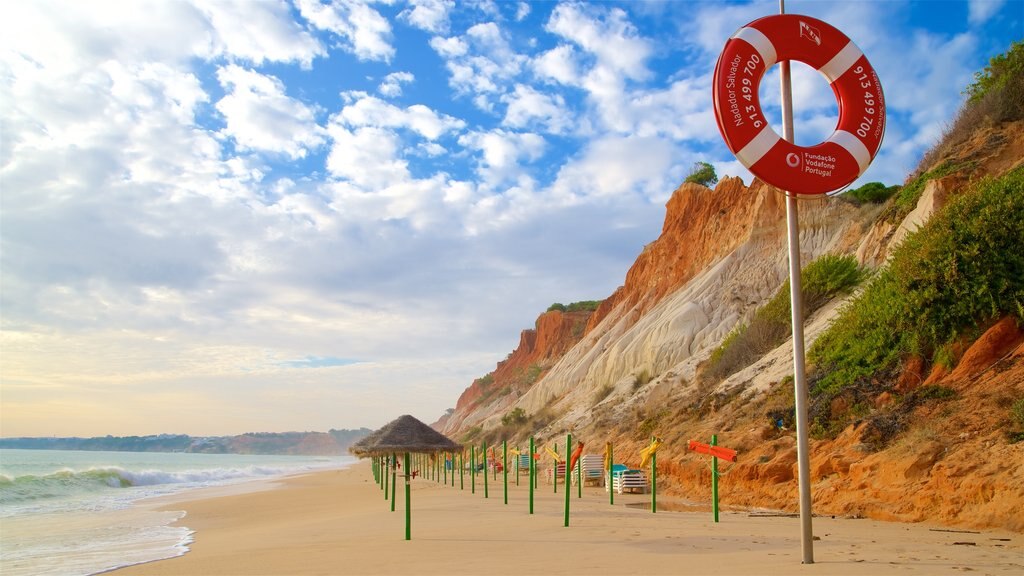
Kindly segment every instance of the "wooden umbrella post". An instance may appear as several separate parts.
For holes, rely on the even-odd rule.
[[[397,478],[397,456],[393,452],[391,456],[392,460],[392,477],[391,482],[392,486],[391,511],[394,512],[395,510],[395,502],[397,499],[397,486],[396,482]]]
[[[405,540],[411,540],[411,497],[410,474],[409,468],[410,466],[410,457],[407,451],[404,456],[405,474],[405,497],[406,519],[406,527]]]

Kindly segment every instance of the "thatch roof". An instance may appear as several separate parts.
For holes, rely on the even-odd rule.
[[[461,451],[462,446],[410,415],[404,415],[395,420],[350,446],[349,451],[360,457],[368,457],[402,452],[425,453],[450,452]]]

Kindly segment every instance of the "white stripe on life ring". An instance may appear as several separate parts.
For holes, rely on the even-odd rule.
[[[858,176],[864,172],[871,162],[872,158],[870,152],[860,139],[852,133],[841,130],[837,130],[828,138],[827,142],[832,142],[839,145],[845,149],[851,154],[858,164],[859,168]]]
[[[752,139],[749,143],[736,153],[737,157],[744,166],[748,167],[752,166],[764,156],[780,139],[778,135],[771,127],[766,125],[759,134]]]
[[[764,69],[767,70],[777,62],[777,54],[774,46],[770,39],[758,29],[750,27],[743,27],[732,38],[742,39],[755,48],[764,62]]]
[[[827,63],[817,70],[821,73],[832,83],[844,74],[863,54],[859,48],[851,41],[841,50]]]

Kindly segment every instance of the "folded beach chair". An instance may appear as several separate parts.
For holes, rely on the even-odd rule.
[[[560,478],[564,480],[566,471],[566,463],[564,461],[557,463],[557,466],[553,466],[546,471],[548,484],[550,484]]]
[[[642,470],[631,469],[621,464],[615,464],[612,469],[612,485],[610,488],[621,494],[625,491],[639,491],[642,493],[646,493],[648,489],[648,483],[646,474]],[[606,486],[606,490],[610,487]]]
[[[583,455],[578,464],[584,484],[593,483],[599,486],[604,486],[605,473],[603,467],[603,457],[596,455]],[[578,475],[573,470],[572,475],[572,480],[574,484],[577,482]]]
[[[523,453],[518,456],[519,460],[518,464],[520,473],[529,473],[530,461],[530,455],[527,453]]]

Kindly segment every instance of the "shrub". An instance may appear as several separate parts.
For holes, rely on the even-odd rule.
[[[690,183],[694,183],[709,187],[717,183],[718,179],[715,169],[710,163],[702,161],[697,161],[693,166],[689,174],[683,182]]]
[[[563,312],[572,312],[587,311],[592,312],[597,309],[602,302],[602,300],[587,300],[570,303],[568,306],[557,302],[549,306],[547,310],[548,312],[556,310]]]
[[[724,379],[781,344],[791,332],[791,314],[789,280],[787,279],[771,299],[755,312],[754,317],[748,325],[741,325],[732,331],[712,354],[705,376],[715,380]],[[808,264],[801,272],[804,317],[808,316],[838,294],[845,292],[860,282],[865,274],[853,256],[826,254]]]
[[[900,186],[896,185],[886,187],[882,182],[870,182],[858,188],[849,190],[842,194],[842,198],[853,202],[859,205],[870,203],[879,204],[883,203],[900,190]]]
[[[964,93],[968,96],[968,105],[983,105],[990,99],[994,120],[1001,122],[1024,118],[1024,42],[1014,41],[1007,52],[991,58],[988,66],[975,74],[975,81],[965,89]]]
[[[601,388],[594,394],[593,401],[593,406],[595,406],[601,402],[606,398],[614,391],[614,387],[610,384],[606,384]]]
[[[1024,253],[1020,249],[1020,240],[1024,235],[1024,168],[1018,168],[997,180],[989,180],[956,197],[923,227],[909,237],[894,251],[890,262],[857,297],[846,306],[829,328],[814,344],[809,355],[822,374],[816,385],[817,392],[840,389],[881,370],[894,367],[906,353],[917,353],[929,360],[938,348],[952,341],[965,329],[1001,315],[1013,314],[1020,315],[1024,301]]]
[[[1024,427],[1024,396],[1014,402],[1011,407],[1011,419],[1018,425]]]
[[[517,407],[502,417],[501,421],[504,426],[516,426],[524,424],[528,421],[528,416],[521,407]]]
[[[970,137],[981,127],[989,123],[1007,122],[1024,118],[1024,43],[1013,41],[1008,51],[991,59],[989,65],[975,75],[975,81],[963,91],[968,97],[953,122],[949,125],[936,145],[924,155],[914,174],[920,174],[959,143]]]

